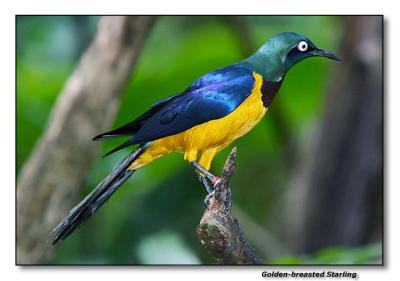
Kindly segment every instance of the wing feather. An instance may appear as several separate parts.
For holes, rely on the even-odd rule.
[[[146,112],[133,121],[121,127],[109,132],[101,134],[95,137],[94,140],[100,140],[122,136],[132,136],[126,143],[110,152],[111,153],[130,145],[144,143],[185,131],[197,125],[226,116],[236,108],[250,95],[254,85],[253,71],[239,64],[235,64],[215,71],[205,75],[197,80],[188,88],[184,92],[161,101],[154,105]]]
[[[185,131],[195,126],[212,120],[221,118],[232,112],[238,106],[250,95],[255,81],[252,75],[252,71],[241,66],[231,66],[216,71],[204,76],[194,83],[178,98],[165,105],[161,110],[157,112],[143,124],[139,130],[134,135],[132,140],[136,143],[143,143]]]

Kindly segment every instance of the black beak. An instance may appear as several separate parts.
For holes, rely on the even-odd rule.
[[[325,57],[333,60],[340,61],[342,60],[334,54],[325,50],[321,49],[316,49],[310,52],[315,56]]]

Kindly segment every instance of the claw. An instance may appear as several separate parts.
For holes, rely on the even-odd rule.
[[[227,209],[229,210],[222,216],[227,217],[230,215],[231,211],[231,209]]]
[[[214,196],[214,192],[216,191],[213,191],[207,195],[204,200],[205,207],[209,210],[210,209],[209,204],[210,199]]]
[[[215,177],[211,182],[214,188],[217,187],[218,184],[220,183],[221,179],[220,177],[216,176]]]
[[[224,217],[225,216],[226,217],[230,215],[232,207],[232,203],[230,200],[229,207],[228,205],[227,212],[225,208],[226,213],[225,211]]]
[[[210,210],[209,206],[209,202],[212,196],[214,196],[215,189],[217,188],[221,181],[221,178],[212,174],[201,165],[195,161],[190,161],[191,164],[195,169],[198,174],[200,182],[203,184],[206,189],[208,194],[207,195],[204,200],[205,207]],[[211,181],[212,186],[214,190],[211,189],[208,183],[207,178]],[[230,211],[231,210],[228,210],[228,215]]]

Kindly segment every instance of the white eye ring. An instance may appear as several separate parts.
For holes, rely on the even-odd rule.
[[[300,52],[304,52],[307,51],[308,47],[308,43],[305,41],[300,41],[297,46],[297,47]]]

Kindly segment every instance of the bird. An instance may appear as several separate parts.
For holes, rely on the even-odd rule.
[[[252,55],[236,63],[218,69],[200,77],[182,92],[157,102],[141,115],[132,121],[116,129],[95,136],[92,140],[97,141],[120,137],[130,137],[127,141],[109,152],[105,156],[132,145],[138,145],[136,149],[123,159],[99,185],[70,211],[50,232],[53,246],[63,240],[98,210],[125,181],[137,170],[165,155],[176,152],[182,153],[184,159],[193,165],[201,182],[205,187],[209,196],[218,186],[220,179],[209,171],[214,155],[250,131],[264,116],[281,86],[289,70],[302,60],[313,57],[322,57],[339,61],[339,57],[332,53],[318,47],[304,35],[292,32],[282,32],[270,38]]]

